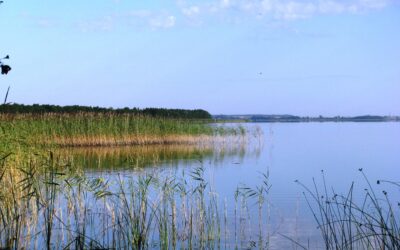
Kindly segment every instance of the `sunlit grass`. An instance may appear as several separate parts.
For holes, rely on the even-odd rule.
[[[159,118],[129,114],[105,113],[91,113],[61,114],[50,113],[46,114],[20,114],[14,115],[6,114],[0,115],[1,126],[0,135],[5,143],[4,145],[22,145],[41,146],[45,145],[50,146],[105,146],[128,145],[163,144],[190,144],[212,140],[216,135],[237,134],[244,134],[243,129],[211,126],[209,120],[175,119]]]
[[[23,168],[15,167],[10,159],[3,158],[1,162],[0,197],[0,247],[15,249],[23,248],[28,249],[34,248],[61,249],[67,248],[82,249],[104,248],[111,249],[183,248],[194,249],[210,247],[233,246],[237,244],[242,247],[249,244],[245,237],[235,243],[234,236],[240,234],[229,230],[225,223],[231,220],[223,209],[222,201],[207,179],[202,165],[179,175],[144,174],[129,178],[120,176],[113,178],[90,178],[80,174],[81,169],[76,169],[70,164],[51,153],[47,156],[36,156]],[[268,190],[263,188],[257,189],[243,187],[238,189],[237,196],[242,203],[238,214],[243,214],[233,219],[241,225],[237,230],[244,231],[246,217],[242,216],[249,209],[243,200],[256,195],[259,200],[264,200]],[[260,212],[263,212],[263,202],[260,202]],[[265,183],[267,189],[269,184]]]

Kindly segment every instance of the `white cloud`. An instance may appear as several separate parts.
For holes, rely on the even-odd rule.
[[[122,16],[128,17],[141,18],[147,18],[151,16],[152,14],[153,13],[147,10],[136,10],[132,11],[129,11],[125,13],[119,15]]]
[[[230,7],[232,2],[230,1],[232,0],[221,0],[220,4],[222,8],[226,8]]]
[[[113,13],[109,15],[96,19],[90,20],[83,20],[77,23],[77,25],[81,31],[85,32],[94,31],[111,31],[117,28],[125,26],[126,27],[133,27],[141,29],[145,28],[158,29],[166,29],[174,27],[176,24],[176,17],[172,15],[167,12],[163,11],[155,12],[157,11],[139,10],[133,10],[135,11],[117,12]]]
[[[21,15],[21,17],[27,20],[31,23],[36,25],[42,28],[51,28],[55,27],[59,25],[59,21],[57,19],[49,17],[39,16],[33,15],[26,12],[23,12],[19,15]]]
[[[341,0],[220,0],[216,1],[212,1],[205,4],[210,7],[207,9],[212,13],[217,13],[226,12],[230,10],[241,11],[241,13],[257,16],[261,15],[265,16],[269,16],[275,19],[282,20],[294,20],[298,19],[309,18],[315,15],[330,14],[355,13],[384,8],[396,0],[349,0],[345,1]]]
[[[95,31],[109,31],[113,30],[115,23],[115,17],[113,16],[106,16],[96,20],[82,21],[78,22],[78,26],[80,30],[84,32]]]
[[[190,17],[192,17],[198,15],[200,12],[200,8],[197,6],[189,6],[191,7],[183,8],[182,7],[182,12],[185,16]]]
[[[307,18],[314,14],[315,13],[317,8],[314,4],[310,3],[303,3],[291,1],[292,2],[283,3],[279,3],[274,6],[274,17],[278,19],[293,20],[298,19]]]
[[[171,15],[167,16],[158,16],[154,17],[149,20],[149,25],[153,28],[171,28],[175,26],[176,20],[175,16]]]
[[[214,17],[221,16],[225,20],[236,22],[250,18],[254,18],[258,20],[271,19],[287,21],[310,18],[319,15],[349,14],[366,12],[384,8],[398,0],[206,0],[202,1],[188,0],[176,0],[176,9],[160,10],[137,10],[117,12],[112,13],[107,16],[92,20],[84,20],[78,23],[79,28],[83,31],[92,31],[96,30],[105,31],[109,31],[120,26],[129,26],[139,28],[164,29],[169,29],[177,26],[177,15],[181,14],[186,20],[188,24],[195,25],[201,24]],[[40,25],[46,27],[51,26],[47,20],[41,20]]]

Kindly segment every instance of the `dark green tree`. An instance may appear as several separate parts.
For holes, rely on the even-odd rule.
[[[142,109],[136,108],[123,108],[117,109],[111,108],[95,107],[74,105],[72,106],[44,105],[35,104],[31,105],[28,105],[13,103],[14,104],[0,105],[0,113],[16,114],[21,113],[41,114],[48,113],[66,113],[70,114],[83,112],[102,113],[128,114],[149,116],[154,117],[164,118],[179,119],[211,119],[212,117],[209,112],[201,109],[190,110],[180,109],[151,108]]]

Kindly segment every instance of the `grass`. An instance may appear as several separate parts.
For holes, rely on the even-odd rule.
[[[305,190],[305,196],[322,236],[325,249],[400,249],[400,203],[398,191],[400,187],[400,183],[388,181],[379,180],[375,183],[381,186],[386,184],[386,188],[394,190],[391,196],[384,188],[381,193],[377,193],[380,188],[377,186],[373,186],[362,169],[359,170],[367,186],[362,195],[356,193],[354,183],[352,183],[347,193],[343,194],[338,194],[332,188],[329,192],[323,171],[322,174],[323,184],[321,189],[314,180],[314,187],[310,188],[297,181]]]
[[[233,195],[235,203],[230,205],[212,188],[201,163],[195,169],[185,170],[179,175],[172,175],[165,172],[139,172],[134,176],[115,175],[106,177],[89,177],[82,174],[82,169],[57,154],[50,153],[46,155],[32,155],[31,159],[20,166],[15,165],[11,155],[4,155],[0,161],[0,247],[9,249],[32,248],[62,249],[66,248],[83,249],[147,249],[151,248],[170,249],[182,248],[187,249],[210,248],[269,248],[271,237],[277,237],[267,228],[270,218],[268,196],[271,187],[268,174],[263,174],[261,184],[253,187],[241,185]],[[368,188],[364,190],[364,197],[361,198],[353,183],[344,195],[328,190],[324,174],[322,188],[315,181],[312,189],[298,182],[305,189],[304,193],[322,236],[321,241],[325,249],[399,249],[400,240],[398,191],[400,187],[399,183],[380,180],[375,184],[369,182],[362,169],[359,169]],[[308,249],[295,240],[284,237],[300,248]],[[387,187],[380,193],[376,192],[381,185]]]
[[[204,189],[207,185],[204,179],[195,187],[183,180],[175,177],[159,177],[151,175],[110,180],[99,178],[86,178],[78,164],[82,164],[78,159],[71,157],[73,148],[64,148],[68,146],[109,146],[157,144],[164,145],[155,152],[142,146],[125,152],[123,147],[118,148],[123,164],[139,166],[171,159],[171,152],[177,158],[191,160],[197,158],[199,152],[210,151],[214,142],[226,143],[225,138],[229,136],[244,138],[247,132],[242,128],[230,128],[210,125],[208,120],[165,119],[129,114],[103,113],[49,114],[34,114],[0,115],[0,138],[2,142],[0,146],[0,248],[13,249],[47,248],[104,249],[128,248],[139,249],[157,247],[165,249],[185,245],[194,248],[208,244],[220,229],[219,217],[214,217],[218,207],[215,197],[210,199],[212,191]],[[81,158],[85,160],[99,155],[115,154],[115,148],[102,148],[101,152],[93,152],[93,148],[88,149]],[[200,168],[191,174],[200,178]],[[205,232],[200,237],[196,233],[200,227]],[[183,150],[179,145],[185,145]]]
[[[230,220],[226,208],[205,177],[205,169],[201,166],[187,172],[182,172],[181,176],[158,174],[143,174],[136,177],[124,177],[120,175],[115,178],[89,178],[81,175],[79,170],[51,153],[46,157],[36,156],[23,168],[16,168],[7,156],[1,159],[0,200],[0,247],[10,249],[30,249],[36,247],[50,249],[72,248],[77,249],[138,249],[159,248],[163,249],[178,248],[196,249],[201,248],[215,248],[224,245],[230,247],[248,245],[247,238],[241,238],[236,244],[232,236],[245,231],[245,215],[249,209],[244,200],[256,195],[260,201],[260,213],[263,204],[267,189],[253,189],[241,186],[236,195],[244,201],[237,212],[242,215],[234,218],[240,225],[235,233],[231,234],[226,223]]]
[[[88,159],[94,158],[94,165],[101,165],[96,159],[105,159],[104,155],[116,155],[115,148],[102,149],[84,148],[83,157],[71,158],[73,148],[63,148],[63,146],[161,144],[160,148],[152,151],[143,146],[132,151],[123,149],[118,151],[120,164],[144,165],[161,162],[175,154],[178,159],[195,160],[201,143],[204,151],[211,150],[207,139],[230,135],[242,137],[248,132],[242,128],[232,129],[210,125],[204,121],[162,119],[129,115],[79,113],[74,115],[47,114],[43,115],[5,115],[1,116],[0,177],[0,248],[10,249],[33,248],[62,249],[118,249],[123,248],[138,249],[159,248],[163,249],[178,248],[190,249],[205,248],[269,248],[271,232],[265,228],[270,219],[269,204],[267,200],[270,187],[268,174],[263,175],[263,182],[256,187],[240,186],[234,194],[235,205],[231,207],[215,192],[206,177],[202,165],[179,176],[173,175],[140,173],[136,176],[127,177],[120,175],[116,178],[88,177],[83,174],[84,170],[75,164],[86,165]],[[360,170],[367,186],[361,198],[353,183],[344,195],[328,189],[324,174],[322,189],[315,181],[312,189],[299,182],[304,189],[305,196],[321,234],[325,249],[400,249],[400,205],[398,195],[399,183],[381,180],[371,184],[362,169]],[[396,191],[377,190],[384,185]],[[309,248],[289,238],[298,247]],[[249,212],[256,204],[256,213]],[[173,150],[164,152],[168,147]]]
[[[210,140],[211,141],[216,135],[241,134],[246,133],[239,129],[223,127],[219,126],[215,127],[209,125],[210,120],[173,119],[159,118],[130,114],[121,114],[111,112],[107,113],[87,113],[65,114],[48,113],[44,114],[4,114],[0,115],[1,126],[0,127],[0,137],[9,145],[14,145],[17,143],[20,145],[43,146],[104,146],[127,145],[164,144],[193,144]]]

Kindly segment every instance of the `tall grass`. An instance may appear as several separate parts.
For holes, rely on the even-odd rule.
[[[233,129],[209,126],[209,120],[170,119],[150,117],[131,114],[119,114],[118,113],[88,113],[66,114],[46,113],[48,114],[18,114],[14,115],[6,114],[1,114],[0,117],[1,124],[0,135],[7,138],[8,142],[33,145],[82,146],[127,145],[160,144],[195,143],[210,140],[216,135],[233,134],[243,133],[242,129]]]
[[[0,247],[9,249],[32,248],[60,249],[64,248],[83,249],[142,249],[155,248],[168,249],[173,248],[196,249],[201,248],[236,247],[232,236],[240,233],[230,232],[226,224],[230,219],[218,195],[208,182],[202,165],[179,176],[160,173],[145,174],[129,177],[120,175],[115,178],[89,178],[81,174],[81,169],[77,169],[52,153],[47,156],[34,156],[23,168],[16,167],[9,157],[2,157],[0,177]],[[253,189],[241,187],[240,195],[244,200],[256,194],[262,208],[264,197],[267,193],[267,189]],[[245,214],[250,208],[244,203],[238,212]],[[243,237],[238,244],[243,247],[251,244]],[[243,221],[246,217],[242,216],[239,220]],[[244,226],[237,229],[244,230]],[[260,238],[265,234],[260,233]]]
[[[21,167],[16,166],[10,154],[0,158],[0,247],[9,249],[34,248],[61,249],[65,248],[82,249],[144,249],[155,248],[159,249],[240,248],[270,248],[271,231],[267,227],[270,219],[268,196],[271,187],[268,174],[262,175],[262,183],[253,187],[241,185],[233,195],[235,203],[229,206],[214,190],[207,178],[205,169],[201,164],[195,169],[183,171],[180,175],[173,175],[163,172],[158,173],[140,172],[135,176],[88,177],[82,174],[82,169],[76,167],[51,152],[47,156],[35,155]],[[375,184],[370,182],[361,169],[367,187],[361,200],[353,184],[346,194],[342,195],[328,189],[324,175],[322,188],[315,183],[312,189],[299,182],[305,190],[305,196],[322,235],[323,249],[399,249],[400,236],[399,223],[398,183],[380,180]],[[392,192],[385,188],[380,194],[375,190],[382,185],[396,191]],[[292,240],[299,247],[308,248]]]
[[[400,204],[399,193],[400,183],[378,180],[375,184],[380,185],[386,184],[386,187],[395,191],[391,194],[384,189],[378,194],[379,186],[373,186],[362,169],[359,170],[367,186],[361,196],[355,189],[354,183],[352,183],[347,193],[343,194],[338,194],[333,190],[328,190],[323,171],[322,178],[323,183],[322,188],[318,186],[314,179],[314,187],[310,188],[297,181],[305,190],[305,196],[322,236],[325,249],[400,249]]]

